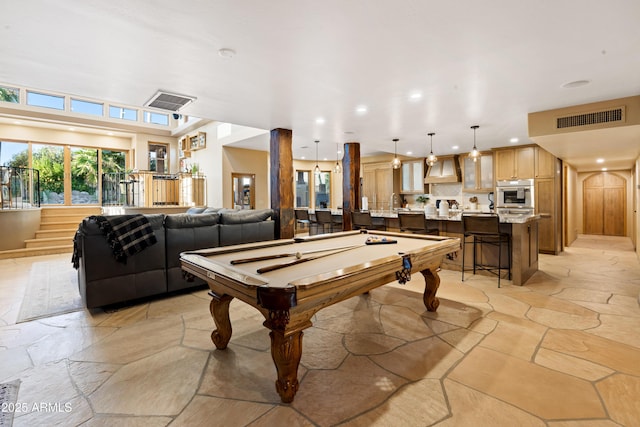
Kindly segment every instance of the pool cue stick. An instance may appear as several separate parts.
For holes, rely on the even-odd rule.
[[[296,258],[300,259],[302,255],[310,254],[314,253],[339,250],[359,246],[361,245],[352,245],[354,246],[349,246],[329,248],[312,250],[301,252],[297,252],[285,253],[270,255],[261,256],[249,258],[232,260],[229,263],[233,265],[273,259],[295,256]]]
[[[325,257],[333,255],[346,251],[365,246],[364,244],[347,247],[340,249],[330,253],[311,257],[298,259],[289,262],[263,267],[257,269],[257,273],[261,274],[264,273],[291,266],[305,262],[319,259]]]

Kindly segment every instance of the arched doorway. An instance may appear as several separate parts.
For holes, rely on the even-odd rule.
[[[583,181],[583,216],[584,234],[589,234],[619,236],[626,236],[626,226],[625,220],[626,204],[626,179],[610,172],[602,172],[593,175]]]

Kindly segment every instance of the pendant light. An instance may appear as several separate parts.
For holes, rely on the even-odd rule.
[[[314,173],[317,175],[319,175],[321,171],[318,164],[318,148],[319,140],[315,140],[316,148],[316,164],[314,169]]]
[[[476,143],[476,130],[480,127],[477,125],[471,126],[474,132],[474,141],[473,150],[469,153],[468,157],[474,161],[475,162],[477,162],[477,160],[480,156],[480,152],[477,150]]]
[[[391,163],[393,169],[399,169],[401,166],[401,162],[399,158],[398,160],[397,153],[397,142],[400,140],[396,138],[397,139],[393,139],[394,144],[395,142],[394,158],[392,162]]]
[[[427,134],[429,135],[431,140],[430,146],[431,150],[429,155],[427,158],[426,162],[428,166],[432,166],[438,161],[437,157],[433,154],[433,147],[432,140],[435,133],[432,132]]]
[[[334,169],[334,173],[339,174],[343,173],[342,172],[342,167],[339,163],[339,143],[336,143],[337,148],[336,151],[336,163]]]

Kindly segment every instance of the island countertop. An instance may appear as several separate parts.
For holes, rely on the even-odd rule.
[[[541,219],[541,215],[537,214],[532,215],[510,214],[505,215],[499,215],[501,223],[508,223],[523,224],[539,220]],[[371,216],[374,218],[397,218],[399,213],[419,213],[425,211],[413,210],[401,210],[399,211],[370,211]],[[454,221],[461,222],[462,211],[458,211],[456,212],[450,212],[449,216],[429,215],[425,215],[426,220],[448,221]],[[465,211],[466,213],[473,214],[489,213],[490,212],[470,211]]]

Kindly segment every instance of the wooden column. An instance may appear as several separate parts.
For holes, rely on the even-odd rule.
[[[344,155],[342,160],[343,174],[343,227],[344,231],[352,229],[351,212],[360,210],[360,203],[361,198],[360,193],[360,144],[357,142],[344,143]]]
[[[271,130],[270,138],[270,184],[271,208],[274,212],[275,230],[275,238],[294,238],[295,226],[293,195],[293,168],[292,145],[292,130],[278,128]]]

